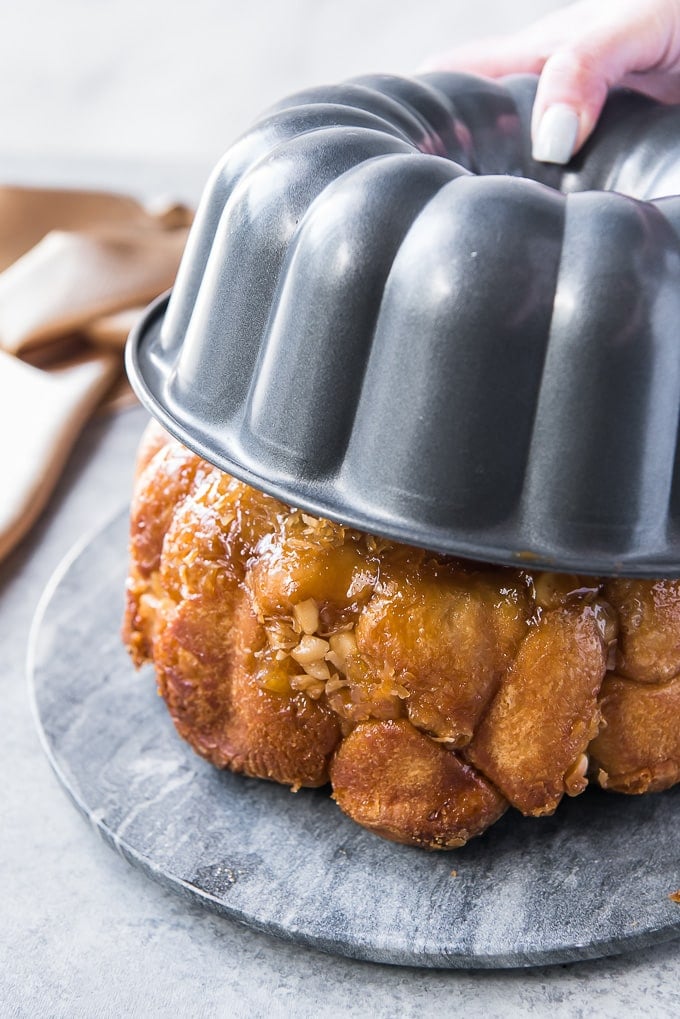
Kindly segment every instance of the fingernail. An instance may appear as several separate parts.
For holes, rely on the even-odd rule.
[[[541,118],[534,138],[532,155],[534,160],[544,162],[559,164],[566,164],[572,156],[579,129],[579,118],[577,112],[571,107],[565,104],[556,104],[547,108]]]

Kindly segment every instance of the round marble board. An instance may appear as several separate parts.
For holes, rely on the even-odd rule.
[[[216,770],[195,755],[176,734],[149,670],[135,673],[119,637],[126,569],[127,520],[124,513],[68,557],[47,589],[34,624],[28,661],[38,722],[51,763],[74,803],[125,859],[162,883],[254,928],[315,948],[375,962],[436,967],[512,967],[578,960],[621,952],[680,936],[680,907],[668,898],[680,885],[680,788],[656,796],[630,798],[593,791],[562,804],[554,817],[532,820],[511,811],[482,837],[457,852],[433,853],[389,843],[358,827],[341,813],[324,789],[292,793],[285,787]]]

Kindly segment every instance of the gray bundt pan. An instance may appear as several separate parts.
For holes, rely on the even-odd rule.
[[[279,104],[228,151],[207,185],[172,295],[155,302],[129,340],[129,377],[144,405],[182,442],[219,467],[296,506],[399,541],[473,558],[585,573],[680,576],[680,456],[676,455],[680,392],[680,111],[624,91],[612,94],[593,138],[566,169],[537,163],[530,156],[530,117],[537,79],[518,75],[497,82],[441,72],[412,80],[380,75],[303,92]]]

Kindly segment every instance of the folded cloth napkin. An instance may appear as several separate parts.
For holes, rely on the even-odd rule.
[[[147,303],[173,283],[191,219],[191,211],[179,204],[151,210],[127,196],[96,192],[0,187],[0,424],[4,473],[0,496],[0,560],[28,530],[45,505],[81,428],[106,396],[120,393],[123,345],[130,329]]]

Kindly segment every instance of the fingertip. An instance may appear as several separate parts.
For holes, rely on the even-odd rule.
[[[565,164],[580,149],[592,132],[605,102],[609,85],[605,67],[594,57],[587,53],[564,49],[557,51],[548,58],[539,79],[532,117],[533,156],[535,160]]]
[[[567,163],[574,153],[580,127],[580,120],[577,110],[564,103],[557,103],[547,107],[540,118],[533,136],[532,158],[537,161],[562,165]]]

